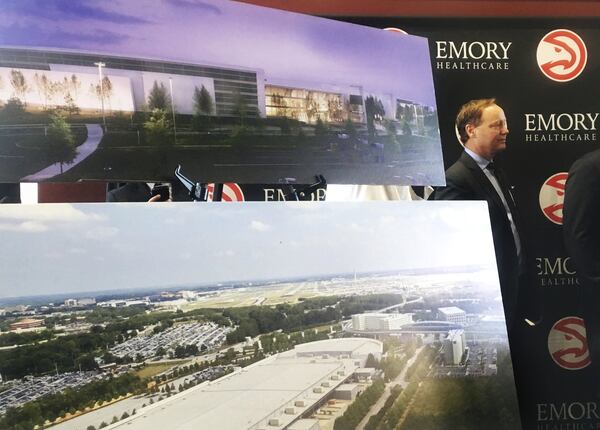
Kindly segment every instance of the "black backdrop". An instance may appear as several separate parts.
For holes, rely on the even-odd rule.
[[[568,171],[571,164],[583,154],[599,147],[600,105],[598,94],[600,90],[600,19],[468,19],[444,18],[421,19],[407,18],[354,18],[344,20],[380,28],[397,27],[411,34],[429,37],[445,166],[452,165],[462,150],[455,136],[454,119],[459,107],[470,99],[494,97],[506,113],[510,132],[503,163],[525,222],[524,240],[529,253],[528,266],[533,276],[530,287],[536,304],[543,309],[543,320],[534,327],[520,326],[512,346],[521,411],[525,429],[600,429],[600,375],[592,374],[580,318],[578,279],[564,247],[560,222],[564,176],[559,176],[547,186],[543,185],[555,174]],[[538,45],[545,35],[556,29],[570,29],[582,39],[587,49],[587,62],[580,75],[566,82],[551,80],[541,72],[536,55]],[[571,58],[560,46],[545,46],[551,54]],[[496,51],[479,59],[483,47],[495,47]],[[452,43],[460,58],[448,58]],[[550,218],[541,209],[546,208]]]

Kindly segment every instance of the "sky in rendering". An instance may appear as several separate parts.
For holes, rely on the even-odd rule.
[[[240,203],[89,204],[0,205],[0,298],[33,295],[126,289],[148,287],[156,288],[261,279],[277,279],[318,276],[331,274],[379,272],[421,268],[440,268],[477,265],[496,270],[487,207],[481,202],[275,203]]]
[[[430,106],[436,106],[427,39],[396,33],[224,0],[1,0],[0,5],[0,45],[75,49],[109,54],[162,59],[201,64],[219,64],[264,69],[267,80],[303,84],[313,82],[319,84],[362,85],[366,91],[383,94],[393,93],[398,97]]]

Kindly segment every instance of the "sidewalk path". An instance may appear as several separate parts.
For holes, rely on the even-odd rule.
[[[67,171],[85,159],[96,150],[103,136],[103,132],[102,127],[98,124],[86,124],[87,132],[87,140],[76,149],[77,153],[73,163],[62,163],[62,172],[61,169],[61,163],[55,163],[37,172],[22,178],[21,181],[30,181],[34,182],[46,180],[58,175]]]

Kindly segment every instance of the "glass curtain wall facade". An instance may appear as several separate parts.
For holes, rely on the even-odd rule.
[[[362,122],[364,117],[362,96],[350,95],[297,88],[292,88],[270,85],[266,85],[265,89],[266,101],[266,111],[267,117],[287,117],[311,124],[316,123],[318,119],[328,123],[342,123],[350,119],[354,122]]]

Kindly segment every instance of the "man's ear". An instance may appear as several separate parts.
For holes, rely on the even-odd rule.
[[[476,132],[476,127],[471,123],[467,124],[466,123],[465,130],[466,132],[468,137],[471,138],[475,136]]]

